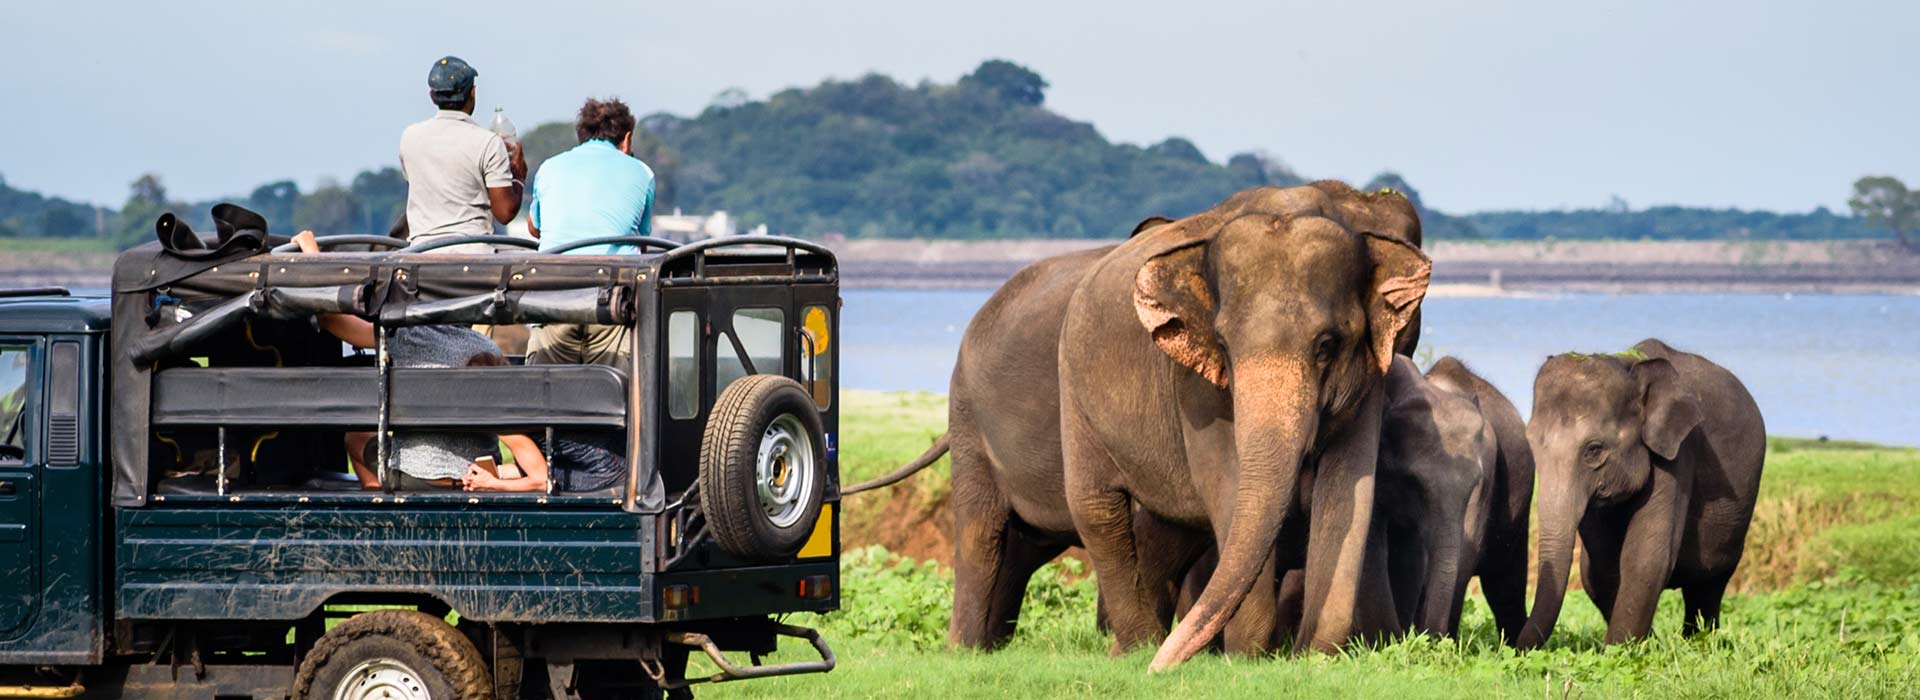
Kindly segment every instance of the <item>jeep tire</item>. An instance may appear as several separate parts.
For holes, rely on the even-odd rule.
[[[479,700],[493,698],[493,688],[485,662],[471,641],[444,620],[413,610],[379,610],[352,616],[323,635],[302,661],[295,677],[293,699],[331,700],[335,698],[429,698],[433,700]]]
[[[825,447],[821,418],[812,397],[800,384],[784,376],[759,374],[738,378],[721,393],[710,414],[702,441],[699,478],[703,513],[717,543],[726,552],[750,563],[775,561],[794,555],[809,538],[821,511],[826,486]]]

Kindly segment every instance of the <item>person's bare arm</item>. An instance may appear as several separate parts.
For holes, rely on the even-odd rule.
[[[527,176],[528,168],[525,160],[522,146],[516,142],[506,144],[510,155],[509,168],[514,183],[508,187],[488,187],[488,192],[490,207],[497,221],[503,225],[509,223],[519,212],[524,191],[524,182]]]
[[[519,492],[542,491],[546,489],[549,476],[548,464],[537,443],[528,436],[510,434],[498,436],[500,440],[505,443],[514,458],[515,465],[525,476],[521,478],[503,479],[475,465],[470,465],[467,474],[462,480],[466,490],[479,491],[500,491]]]
[[[517,183],[509,187],[503,188],[487,188],[491,211],[498,222],[504,225],[509,223],[518,215],[523,189],[522,185]]]
[[[359,348],[373,348],[376,343],[374,325],[368,321],[355,316],[344,314],[327,314],[319,317],[318,321],[322,329],[344,342]],[[303,253],[308,254],[321,252],[312,231],[302,231],[292,238]]]

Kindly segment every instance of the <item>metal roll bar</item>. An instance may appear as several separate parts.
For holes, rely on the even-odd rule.
[[[797,251],[804,251],[824,256],[830,261],[838,261],[831,250],[817,243],[789,237],[744,235],[708,239],[674,248],[662,255],[657,264],[662,271],[662,284],[670,286],[685,284],[697,285],[711,283],[706,278],[706,254],[714,249],[747,246],[784,247],[787,266],[798,274]],[[727,280],[732,283],[811,281],[826,281],[834,278],[830,273],[820,275],[731,277]],[[679,260],[690,257],[694,260],[691,278],[672,277],[664,270],[667,266]]]
[[[685,257],[704,257],[706,252],[717,248],[755,245],[786,248],[790,258],[796,249],[833,257],[833,252],[824,246],[813,242],[789,237],[777,236],[742,235],[712,238],[679,246],[669,251],[660,262],[664,264]]]
[[[323,249],[339,245],[370,245],[398,249],[408,247],[408,242],[402,239],[381,235],[369,235],[355,234],[353,235],[335,235],[315,238],[316,243]],[[289,242],[272,248],[270,252],[275,253],[291,253],[300,251],[298,244],[294,242]]]
[[[415,244],[398,251],[404,253],[420,253],[457,245],[475,244],[502,245],[531,250],[537,249],[539,245],[538,241],[510,236],[488,235],[473,235],[448,238]]]
[[[649,236],[631,235],[627,236],[609,236],[584,239],[572,242],[543,251],[548,254],[560,254],[583,248],[599,245],[629,245],[641,247],[643,253],[647,247],[669,250],[681,247],[679,243],[665,239]]]

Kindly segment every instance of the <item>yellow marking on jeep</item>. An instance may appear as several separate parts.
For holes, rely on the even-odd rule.
[[[833,554],[832,534],[833,522],[833,503],[822,504],[820,515],[809,537],[796,556],[801,559],[827,557]]]

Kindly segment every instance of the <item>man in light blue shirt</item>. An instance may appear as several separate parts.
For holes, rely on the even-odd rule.
[[[535,175],[528,231],[541,242],[542,251],[587,238],[630,235],[649,235],[656,180],[650,167],[632,155],[632,138],[636,121],[626,105],[618,99],[588,100],[579,112],[575,130],[581,144],[544,162]],[[579,254],[635,253],[636,247],[601,245],[570,251]]]
[[[627,106],[618,99],[588,100],[579,112],[575,131],[581,144],[544,162],[535,175],[528,231],[545,251],[588,238],[650,234],[655,179],[650,167],[631,155],[635,120]],[[529,340],[527,360],[530,364],[602,364],[625,367],[631,343],[627,327],[612,325],[576,324],[543,324],[533,328]],[[638,247],[597,245],[568,252],[576,254],[628,254],[638,252]]]

